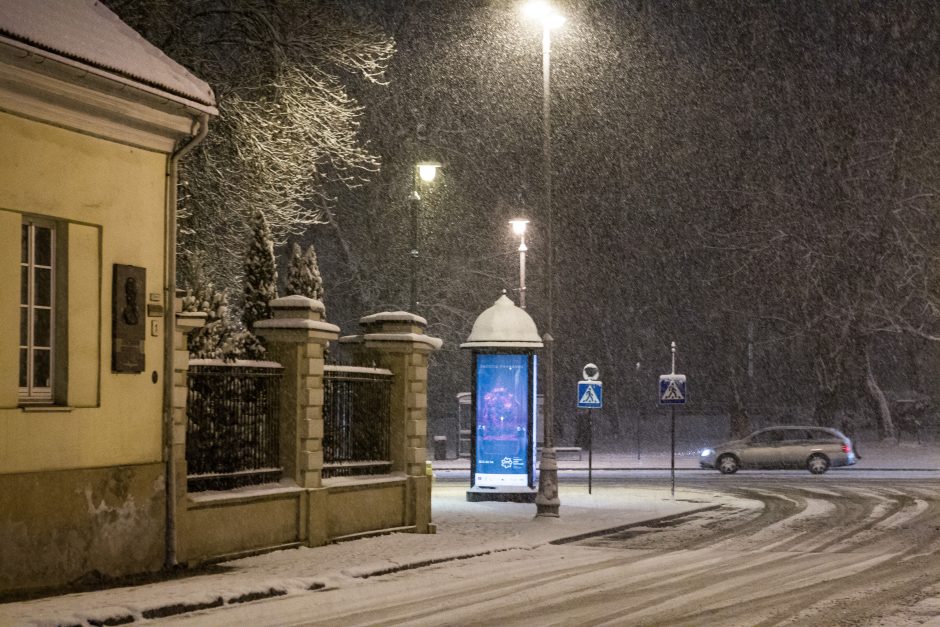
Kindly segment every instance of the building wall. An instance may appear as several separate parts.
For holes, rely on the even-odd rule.
[[[0,113],[0,136],[4,137],[0,160],[0,311],[0,372],[9,374],[0,378],[0,420],[4,437],[0,439],[0,473],[22,472],[144,463],[161,460],[162,386],[152,381],[151,372],[163,373],[162,327],[156,337],[149,333],[150,320],[162,326],[161,318],[148,320],[145,372],[138,374],[111,373],[111,274],[113,263],[141,266],[147,269],[146,293],[163,297],[165,184],[165,155],[129,147]],[[53,217],[67,222],[69,267],[68,402],[72,412],[25,412],[17,407],[18,333],[20,224],[24,214]]]
[[[19,587],[63,583],[95,569],[107,575],[153,569],[161,565],[164,497],[162,453],[163,318],[146,318],[145,371],[136,375],[111,372],[111,287],[113,263],[146,268],[146,295],[157,294],[157,304],[163,304],[166,155],[130,147],[0,112],[0,332],[0,544],[6,556],[34,556],[30,559],[0,559],[0,591],[12,581]],[[63,407],[26,409],[17,407],[21,225],[24,215],[53,219],[66,242],[68,315],[60,320],[67,326],[67,391]],[[60,538],[67,550],[58,551],[42,542],[44,538]],[[155,321],[157,335],[149,332]]]

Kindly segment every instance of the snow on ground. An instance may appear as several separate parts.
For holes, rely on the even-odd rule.
[[[673,500],[668,489],[607,487],[595,489],[591,496],[583,489],[563,489],[560,518],[535,518],[535,505],[529,504],[482,502],[466,502],[467,484],[438,484],[434,486],[433,517],[438,529],[435,535],[393,534],[320,547],[279,551],[222,564],[225,571],[150,584],[74,594],[0,605],[0,625],[47,625],[101,621],[116,617],[132,617],[139,622],[153,610],[179,604],[191,606],[224,603],[252,594],[309,594],[309,590],[324,587],[346,587],[361,584],[364,577],[417,564],[448,560],[513,549],[526,550],[553,540],[697,509],[716,503],[715,495],[680,489]]]
[[[359,586],[366,576],[439,561],[445,561],[506,550],[527,550],[551,541],[665,516],[722,503],[740,507],[752,506],[726,496],[678,487],[674,499],[667,488],[597,486],[590,496],[583,486],[567,488],[562,477],[560,518],[535,518],[535,505],[527,504],[465,501],[466,483],[436,483],[434,488],[432,504],[436,535],[396,534],[361,539],[322,547],[279,551],[222,564],[216,571],[149,584],[80,593],[0,605],[0,625],[46,625],[100,621],[123,617],[144,620],[156,609],[179,605],[191,606],[238,602],[262,596],[309,594],[312,589]],[[897,468],[940,469],[940,447],[906,444],[899,446],[868,443],[863,450],[864,458],[856,468]],[[599,453],[594,458],[594,468],[670,468],[669,453],[641,453],[639,461],[634,454]],[[434,461],[435,469],[469,470],[469,459]],[[697,454],[677,456],[677,469],[697,468]],[[559,460],[560,468],[587,469],[586,451],[581,460]]]

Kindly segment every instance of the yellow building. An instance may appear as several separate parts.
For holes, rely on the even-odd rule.
[[[64,584],[91,575],[115,576],[161,568],[166,557],[168,468],[165,447],[172,402],[172,355],[174,250],[176,162],[205,134],[208,118],[216,113],[212,89],[141,38],[100,3],[89,0],[0,0],[0,592]]]

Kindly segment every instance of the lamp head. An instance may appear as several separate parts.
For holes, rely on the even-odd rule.
[[[417,170],[419,178],[426,183],[432,182],[435,178],[438,169],[442,167],[441,163],[434,161],[424,161],[417,164]]]
[[[545,0],[529,0],[523,6],[523,13],[528,17],[540,21],[546,29],[551,29],[559,27],[565,22],[565,16],[560,13]]]
[[[512,225],[512,229],[515,234],[520,236],[525,234],[527,228],[528,220],[522,219],[515,219],[508,222]]]

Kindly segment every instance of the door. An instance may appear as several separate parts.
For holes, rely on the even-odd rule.
[[[804,429],[788,429],[783,432],[784,437],[778,448],[780,458],[780,462],[783,466],[791,468],[805,468],[807,460],[812,450],[812,437],[808,430]]]
[[[743,465],[755,468],[779,468],[782,462],[780,448],[785,438],[783,431],[778,429],[767,429],[755,433],[742,448],[740,456]]]

